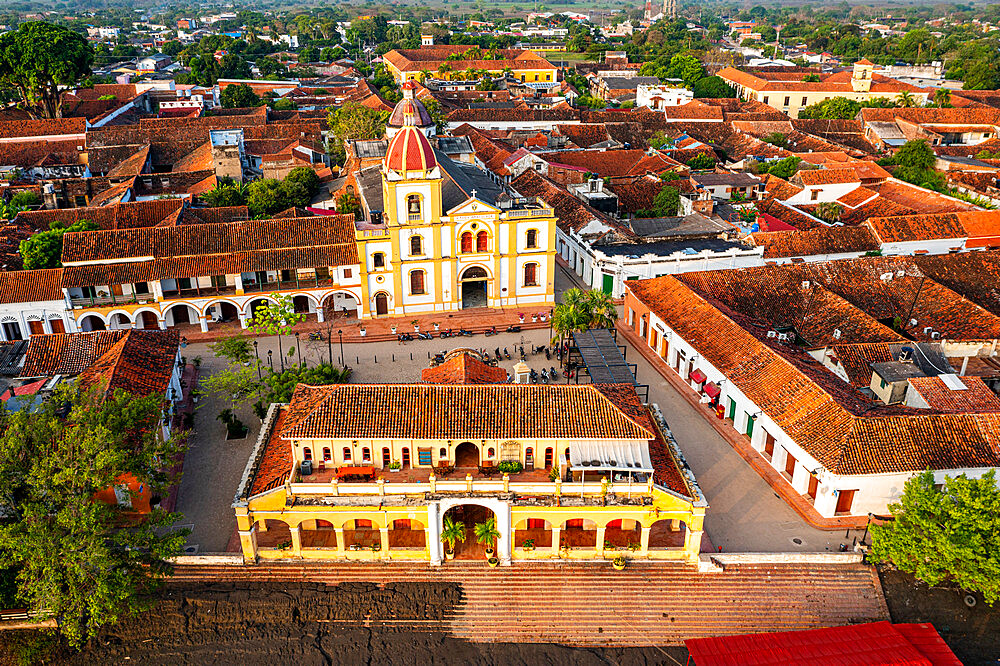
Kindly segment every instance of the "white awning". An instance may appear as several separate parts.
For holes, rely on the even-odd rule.
[[[596,470],[610,470],[628,472],[641,472],[650,473],[654,471],[649,455],[647,442],[631,442],[625,443],[592,441],[576,443],[570,446],[570,462],[573,468],[585,471],[589,469]]]

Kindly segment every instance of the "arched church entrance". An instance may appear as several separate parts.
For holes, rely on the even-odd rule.
[[[461,286],[461,291],[462,309],[469,309],[473,308],[486,307],[488,303],[488,287],[489,277],[487,272],[484,268],[477,266],[471,266],[462,273],[460,280]]]
[[[450,520],[464,528],[465,538],[464,542],[456,540],[454,548],[455,552],[455,559],[470,560],[477,559],[481,560],[485,558],[486,544],[479,544],[476,539],[475,530],[476,524],[484,522],[492,518],[495,525],[497,521],[495,513],[487,507],[474,504],[461,504],[448,509],[444,514],[442,523],[443,527]],[[496,548],[497,544],[493,542],[492,547]],[[445,548],[449,546],[446,541]]]

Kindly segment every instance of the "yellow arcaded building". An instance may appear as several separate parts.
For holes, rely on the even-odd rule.
[[[460,559],[483,557],[484,546],[477,543],[474,528],[492,518],[498,533],[495,544],[498,564],[537,559],[610,559],[618,557],[697,562],[707,504],[653,405],[643,405],[631,384],[547,385],[498,383],[497,371],[467,354],[457,354],[441,366],[424,372],[424,384],[299,386],[288,405],[272,405],[233,502],[243,555],[247,562],[269,559],[425,560],[437,565],[449,558],[441,531],[453,521],[468,538],[456,544],[454,556]]]
[[[450,80],[470,70],[481,70],[496,78],[506,74],[512,75],[523,83],[555,83],[557,79],[557,68],[537,53],[529,50],[513,49],[493,49],[485,50],[469,45],[432,45],[416,49],[393,50],[385,54],[383,58],[389,71],[400,84],[409,81],[422,82],[424,77]]]

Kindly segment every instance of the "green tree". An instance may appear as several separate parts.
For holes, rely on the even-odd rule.
[[[383,137],[390,112],[373,109],[356,102],[347,102],[338,109],[330,111],[327,121],[335,140],[335,149],[339,152],[339,156],[343,158],[344,142],[351,140],[376,139]]]
[[[695,170],[710,169],[714,167],[715,161],[712,157],[705,153],[700,153],[687,162],[688,166]]]
[[[243,57],[230,53],[223,56],[219,61],[219,78],[232,79],[249,79],[251,76],[251,70],[249,65]]]
[[[932,148],[925,139],[907,141],[893,156],[893,161],[900,166],[917,169],[930,169],[934,167],[936,160],[936,156]]]
[[[127,508],[94,501],[95,494],[117,485],[124,474],[134,476],[159,494],[174,480],[163,469],[163,461],[171,460],[182,448],[178,439],[163,440],[158,425],[163,413],[162,396],[137,397],[119,389],[107,395],[101,385],[82,392],[73,384],[62,384],[50,399],[42,401],[33,409],[3,414],[0,438],[0,502],[5,512],[5,522],[0,528],[0,566],[18,566],[18,596],[28,607],[59,618],[60,629],[72,645],[78,646],[95,635],[101,627],[151,606],[150,594],[171,568],[168,559],[181,553],[187,532],[169,530],[180,516],[155,509],[141,522],[131,522],[128,529],[119,528]]]
[[[268,301],[257,307],[249,324],[249,328],[260,335],[273,335],[277,336],[282,371],[284,371],[284,358],[282,348],[282,336],[290,333],[294,325],[305,320],[306,315],[295,311],[291,296],[278,293],[272,293]],[[294,346],[289,350],[289,355],[294,354]]]
[[[559,339],[569,336],[572,332],[587,330],[593,328],[613,328],[618,318],[618,313],[610,294],[597,290],[585,290],[574,288],[563,293],[561,303],[554,308],[552,318],[553,330]]]
[[[318,386],[349,383],[352,372],[351,368],[338,368],[326,363],[321,363],[315,367],[309,368],[294,366],[282,372],[271,372],[264,378],[265,400],[269,402],[286,403],[290,401],[293,392],[299,384],[307,384],[313,386]]]
[[[890,504],[889,509],[894,519],[886,524],[873,526],[871,555],[875,560],[890,563],[900,570],[910,573],[932,586],[951,581],[964,590],[981,592],[987,603],[993,605],[1000,597],[1000,494],[993,469],[976,480],[964,476],[946,477],[943,489],[936,488],[934,474],[928,470],[907,480],[899,503]]]
[[[787,139],[786,134],[776,131],[769,134],[763,138],[764,141],[778,147],[784,148],[787,144]]]
[[[161,48],[161,52],[166,55],[173,57],[177,56],[184,49],[184,45],[179,40],[169,40]]]
[[[442,542],[446,543],[448,552],[453,554],[456,543],[465,541],[467,536],[465,527],[463,523],[454,521],[450,516],[445,516],[440,537]]]
[[[822,202],[816,206],[815,215],[821,219],[829,223],[833,223],[838,222],[843,211],[843,207],[838,202]]]
[[[859,112],[862,105],[858,102],[842,97],[835,97],[808,106],[799,110],[799,118],[806,119],[853,119]]]
[[[951,91],[945,88],[938,88],[933,95],[933,105],[940,108],[949,108],[952,106],[951,101]]]
[[[653,207],[649,209],[643,209],[636,211],[636,216],[642,218],[657,218],[670,217],[676,215],[680,205],[680,195],[678,189],[668,185],[664,185],[654,198],[653,203]]]
[[[768,166],[766,172],[771,174],[779,178],[786,179],[790,178],[796,171],[802,159],[794,155],[777,161],[763,164]],[[761,172],[765,172],[762,164]]]
[[[292,169],[285,177],[285,182],[299,183],[305,188],[308,193],[310,198],[318,193],[320,186],[320,181],[319,177],[313,169],[305,166],[301,166]]]
[[[320,53],[318,49],[314,47],[309,46],[302,48],[299,52],[299,63],[310,63],[317,62],[320,57]]]
[[[99,228],[97,224],[86,220],[80,220],[67,228],[62,222],[56,221],[50,223],[48,231],[39,232],[20,242],[19,251],[22,258],[24,268],[28,270],[35,269],[57,268],[61,266],[61,258],[64,234],[68,232],[93,231]]]
[[[248,84],[240,83],[227,85],[220,95],[220,101],[223,108],[243,108],[256,107],[261,105],[261,99]]]
[[[11,207],[23,210],[42,204],[42,199],[34,192],[30,190],[20,190],[11,196],[9,203]]]
[[[694,97],[699,98],[736,98],[736,91],[723,79],[717,76],[708,76],[699,79],[693,84],[692,89]]]
[[[62,118],[62,95],[75,88],[90,74],[95,52],[82,36],[64,27],[44,22],[27,22],[19,25],[17,29],[0,35],[0,86],[10,93],[11,97],[19,100],[21,106],[32,118]]]
[[[338,213],[345,214],[356,214],[360,209],[360,203],[356,197],[349,192],[343,192],[338,198],[336,204],[336,209]]]
[[[211,207],[225,207],[246,205],[246,189],[243,184],[232,181],[219,183],[215,188],[199,195],[200,200]]]
[[[1000,88],[1000,71],[996,64],[978,61],[975,61],[966,68],[964,79],[963,89],[968,90],[991,90]]]
[[[278,111],[285,111],[297,109],[297,103],[292,99],[287,97],[275,99],[271,104],[271,108]]]
[[[912,108],[917,106],[917,101],[911,92],[905,90],[897,96],[896,101],[897,106],[904,108]]]

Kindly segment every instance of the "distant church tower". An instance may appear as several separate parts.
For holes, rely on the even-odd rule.
[[[651,0],[646,0],[644,15],[644,19],[647,23],[652,21],[652,7]]]
[[[676,0],[664,0],[663,9],[664,17],[671,19],[677,19],[677,4]]]

